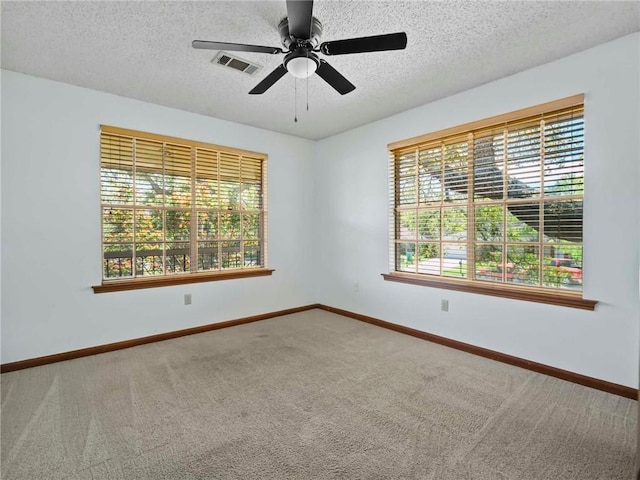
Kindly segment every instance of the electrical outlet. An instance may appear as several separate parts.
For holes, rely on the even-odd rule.
[[[192,302],[192,295],[190,294],[185,294],[184,297],[184,305],[190,305]]]
[[[442,299],[441,302],[441,310],[445,312],[448,312],[449,308],[449,303],[447,299]]]
[[[356,282],[353,284],[354,292],[359,292],[359,284],[360,283]]]

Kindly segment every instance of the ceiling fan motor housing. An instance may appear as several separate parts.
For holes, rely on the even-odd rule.
[[[298,48],[305,47],[312,50],[318,47],[323,30],[321,22],[316,18],[312,16],[311,35],[309,39],[299,39],[292,37],[289,31],[289,23],[288,18],[285,17],[278,26],[278,29],[282,44],[288,50],[293,51]]]

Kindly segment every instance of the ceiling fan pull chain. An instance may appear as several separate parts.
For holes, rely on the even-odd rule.
[[[294,77],[294,121],[296,124],[298,120],[297,117],[297,78]]]

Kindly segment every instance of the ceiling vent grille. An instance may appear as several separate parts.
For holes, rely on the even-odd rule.
[[[220,51],[211,62],[215,64],[226,67],[251,75],[253,75],[259,71],[262,67],[261,65],[247,61],[236,56],[230,54],[226,52]]]

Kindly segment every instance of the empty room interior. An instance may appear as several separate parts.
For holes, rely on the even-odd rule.
[[[1,2],[1,258],[1,478],[9,480],[70,479],[269,479],[634,480],[638,477],[638,396],[640,353],[640,2],[634,1],[270,1]]]

